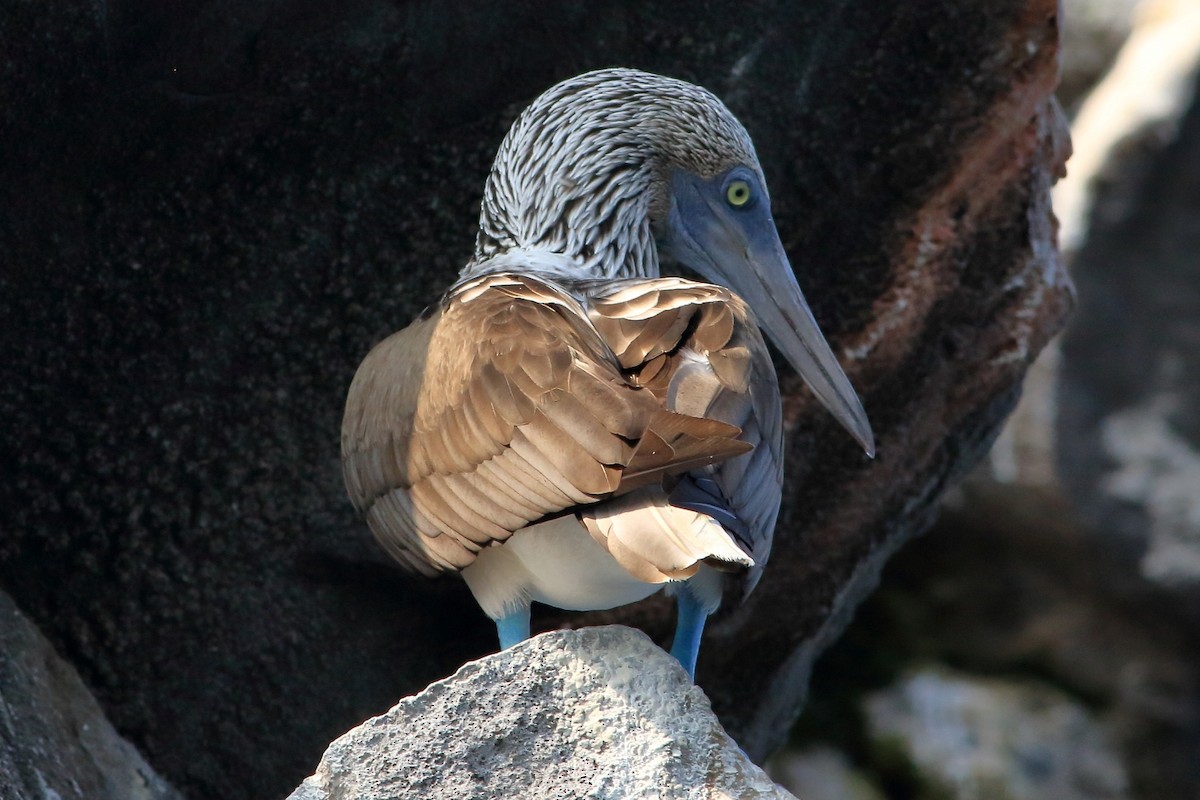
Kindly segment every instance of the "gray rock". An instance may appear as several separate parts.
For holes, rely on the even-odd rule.
[[[1062,75],[1057,94],[1065,107],[1074,110],[1078,103],[1110,67],[1133,28],[1135,12],[1144,0],[1063,0],[1063,38]]]
[[[24,617],[6,593],[0,592],[0,796],[8,800],[181,800],[180,796],[145,762],[134,746],[118,735],[73,668],[60,658],[38,630]]]
[[[885,800],[884,796],[860,770],[856,770],[844,753],[827,746],[816,746],[802,749],[784,748],[771,759],[768,768],[769,775],[782,786],[804,800]]]
[[[895,686],[867,698],[866,707],[869,733],[877,748],[897,751],[913,763],[923,784],[935,790],[933,795],[962,800],[1118,800],[1129,797],[1128,781],[1118,753],[1103,726],[1084,707],[1057,690],[1040,684],[971,677],[941,669],[925,669],[908,674]]]
[[[1058,428],[1058,463],[1066,489],[1090,528],[1140,557],[1142,574],[1154,582],[1179,588],[1200,601],[1200,223],[1200,4],[1180,0],[1150,4],[1110,74],[1085,102],[1073,127],[1076,149],[1069,177],[1055,192],[1055,205],[1063,220],[1063,242],[1080,289],[1082,312],[1063,339]]]
[[[458,672],[353,729],[330,745],[316,771],[290,796],[292,800],[397,800],[401,798],[452,800],[502,797],[682,800],[686,799],[792,798],[747,759],[721,727],[705,696],[673,659],[640,632],[619,626],[547,633],[501,653],[464,665]]]
[[[881,786],[914,788],[905,765],[864,751],[860,709],[862,696],[897,683],[906,671],[935,661],[986,676],[1031,677],[1047,681],[1089,709],[1101,709],[1115,755],[1129,779],[1131,796],[1144,800],[1200,797],[1200,773],[1196,769],[1196,753],[1200,752],[1200,629],[1176,592],[1151,583],[1138,573],[1138,563],[1103,545],[1105,540],[1077,523],[1065,498],[1024,487],[972,481],[964,488],[962,503],[945,510],[935,528],[890,561],[880,590],[858,609],[854,623],[817,666],[812,697],[796,734],[806,743],[823,743],[844,749]]]

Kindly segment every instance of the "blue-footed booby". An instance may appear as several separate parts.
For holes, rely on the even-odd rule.
[[[781,404],[775,372],[759,326],[838,420],[870,455],[874,442],[865,412],[802,297],[773,221],[764,177],[749,136],[733,114],[709,91],[682,81],[628,69],[605,69],[563,81],[539,96],[515,121],[502,143],[485,185],[475,253],[438,305],[373,348],[358,369],[348,393],[341,439],[345,478],[350,497],[382,545],[403,565],[422,574],[460,571],[484,612],[496,622],[502,649],[528,637],[531,601],[571,610],[606,609],[638,601],[666,587],[677,597],[678,618],[672,652],[693,676],[703,625],[729,588],[743,596],[754,588],[767,561],[780,504],[783,466]],[[660,275],[660,259],[680,263],[710,283]]]

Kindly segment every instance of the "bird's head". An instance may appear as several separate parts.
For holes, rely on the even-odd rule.
[[[707,279],[737,292],[756,314],[764,330],[821,401],[871,456],[874,452],[873,434],[861,403],[821,333],[795,279],[772,216],[765,180],[748,133],[721,101],[708,91],[687,82],[629,69],[605,69],[574,77],[547,90],[519,116],[501,145],[485,188],[475,257],[464,273],[486,271],[488,262],[507,252],[554,253],[555,272],[571,278],[657,277],[660,256],[679,262]]]

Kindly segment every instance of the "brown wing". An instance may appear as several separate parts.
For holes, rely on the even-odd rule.
[[[450,291],[437,312],[377,344],[360,366],[349,391],[342,431],[343,466],[349,495],[385,547],[403,563],[426,574],[469,566],[478,551],[545,516],[612,496],[644,438],[658,450],[656,463],[644,456],[638,473],[660,482],[664,474],[691,467],[685,457],[708,463],[746,451],[733,427],[708,420],[679,421],[653,393],[632,384],[578,302],[557,287],[531,277],[500,273],[466,281]]]
[[[688,417],[704,417],[739,427],[739,438],[754,449],[737,457],[700,467],[672,496],[672,503],[693,503],[692,507],[722,506],[729,514],[722,520],[754,560],[745,586],[752,588],[768,558],[781,498],[783,456],[781,404],[774,367],[753,315],[741,299],[722,287],[674,278],[663,278],[610,285],[589,298],[589,316],[630,377],[661,399],[665,408]],[[637,488],[639,460],[636,456],[626,471],[621,491]],[[638,531],[631,526],[626,535],[636,536]]]

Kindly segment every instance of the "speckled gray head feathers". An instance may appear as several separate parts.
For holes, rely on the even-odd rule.
[[[753,146],[744,128],[719,99],[705,89],[683,81],[629,69],[608,69],[587,73],[557,84],[534,101],[516,120],[501,145],[486,184],[475,256],[463,275],[490,271],[488,260],[514,250],[560,253],[578,265],[577,277],[657,276],[658,256],[654,244],[653,224],[665,218],[670,201],[667,189],[671,172],[684,169],[707,178],[740,164],[760,172]]]

